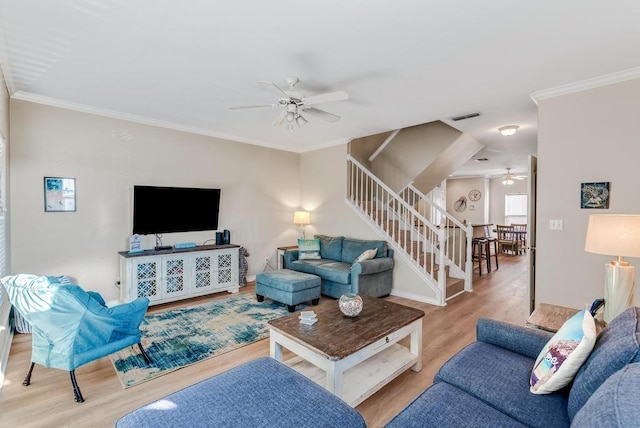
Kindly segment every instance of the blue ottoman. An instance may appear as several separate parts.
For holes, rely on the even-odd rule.
[[[295,311],[295,306],[301,303],[311,301],[313,305],[317,305],[320,297],[321,283],[320,277],[310,274],[294,271],[287,269],[283,269],[271,272],[264,272],[256,274],[256,296],[258,301],[262,302],[266,297],[281,303],[287,304],[289,312]]]
[[[312,428],[321,427],[366,428],[365,422],[361,415],[339,398],[294,370],[269,357],[263,357],[246,363],[195,384],[135,410],[119,419],[115,424],[115,428],[155,428],[159,427],[186,428],[236,427],[241,428],[257,427],[268,428]]]

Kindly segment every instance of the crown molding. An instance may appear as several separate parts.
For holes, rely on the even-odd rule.
[[[254,145],[278,150],[289,151],[296,153],[301,153],[301,150],[290,150],[260,141],[217,132],[201,128],[188,126],[171,122],[105,109],[50,97],[44,96],[22,91],[19,91],[10,97],[13,99],[36,103],[80,112],[132,122],[147,125],[189,133]],[[328,145],[334,145],[339,144],[336,142],[332,142]]]
[[[542,100],[559,96],[566,95],[582,91],[640,78],[640,67],[630,69],[601,76],[572,83],[534,92],[529,96],[537,106],[541,99]]]

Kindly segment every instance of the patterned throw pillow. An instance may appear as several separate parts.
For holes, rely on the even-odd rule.
[[[377,248],[372,248],[374,249],[369,249],[364,251],[355,261],[357,263],[365,260],[369,260],[375,258],[376,255],[378,250]]]
[[[299,259],[304,260],[314,259],[316,260],[321,259],[320,252],[320,240],[318,238],[306,240],[298,239],[298,243]]]
[[[559,390],[571,382],[573,378],[590,354],[595,344],[596,336],[595,322],[590,312],[585,309],[576,314],[565,323],[543,348],[537,358],[530,379],[530,391],[535,394],[547,394]]]

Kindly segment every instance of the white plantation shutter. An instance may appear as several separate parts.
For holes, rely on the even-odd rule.
[[[528,194],[507,194],[505,197],[505,220],[506,224],[519,223],[527,223],[527,214]]]
[[[7,263],[6,258],[7,251],[6,246],[6,205],[7,201],[6,176],[7,167],[6,150],[6,143],[4,137],[0,133],[0,277],[5,276],[7,271],[6,266]],[[0,284],[0,390],[2,386],[11,344],[13,334],[10,327],[9,317],[11,305],[9,302],[5,289]]]
[[[7,168],[6,149],[6,143],[4,137],[0,133],[0,277],[6,276],[7,266],[6,256],[7,252],[6,244],[7,224],[6,220],[7,210],[7,187],[6,172]]]

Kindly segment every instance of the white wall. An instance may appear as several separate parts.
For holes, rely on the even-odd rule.
[[[489,219],[488,212],[489,202],[493,201],[489,189],[488,180],[484,178],[462,178],[460,179],[447,179],[446,196],[446,207],[448,212],[461,222],[466,221],[467,224],[487,224]],[[466,210],[462,212],[455,211],[454,205],[463,195],[467,201]],[[474,189],[481,191],[481,196],[480,200],[474,202],[469,199],[469,192]]]
[[[613,258],[584,252],[585,238],[589,214],[616,213],[640,214],[640,195],[638,173],[640,158],[640,131],[637,125],[640,111],[640,79],[566,95],[539,101],[537,235],[536,301],[578,307],[603,296],[604,265]],[[607,182],[611,183],[610,206],[609,210],[580,209],[580,183],[585,182]],[[564,230],[550,230],[548,226],[551,219],[561,219],[564,223]],[[628,259],[638,270],[640,259]],[[636,284],[635,305],[639,303],[640,293]]]
[[[131,196],[135,184],[221,188],[220,229],[230,229],[233,243],[244,246],[249,252],[249,276],[262,270],[265,256],[271,257],[275,266],[275,248],[295,241],[298,232],[292,222],[293,212],[300,204],[299,166],[301,158],[298,154],[160,128],[21,101],[11,100],[11,205],[12,273],[68,274],[86,288],[101,292],[108,301],[117,298],[118,252],[126,250],[131,229]],[[43,179],[46,175],[77,178],[77,213],[45,213],[43,207]],[[215,237],[214,231],[164,235],[164,244],[192,241],[200,243]],[[151,248],[154,244],[153,236],[143,239],[144,248]]]
[[[379,179],[396,192],[400,191],[416,178],[423,170],[437,159],[453,144],[464,135],[461,132],[440,121],[435,121],[402,129],[398,134],[373,161],[371,170]],[[420,189],[426,193],[432,189]]]

